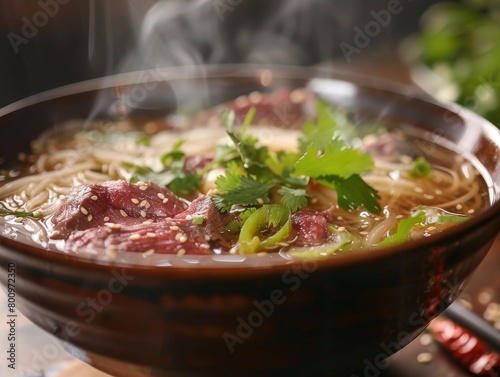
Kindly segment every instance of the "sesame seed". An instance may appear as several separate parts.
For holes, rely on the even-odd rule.
[[[143,210],[142,211],[141,209],[140,214],[144,219],[147,215],[146,212]]]
[[[123,226],[121,224],[111,223],[105,223],[105,225],[112,229],[119,229]]]
[[[24,221],[25,220],[21,217],[16,217],[14,221],[18,223],[20,223]]]
[[[139,240],[143,237],[141,235],[136,233],[137,234],[133,234],[130,236],[129,237],[130,240]]]
[[[145,207],[148,202],[146,201],[148,200],[142,200],[139,205],[141,206],[139,207]]]
[[[318,202],[318,198],[314,197],[310,200],[311,204],[316,204]]]
[[[305,99],[305,92],[299,89],[295,89],[297,90],[292,91],[289,96],[291,102],[295,104],[298,104],[304,101]]]
[[[417,360],[419,363],[426,364],[431,362],[433,358],[432,354],[427,352],[423,352],[425,353],[421,353],[417,356]]]
[[[257,200],[256,200],[258,204],[263,205],[264,205],[264,200],[261,198],[257,198]]]
[[[92,195],[94,196],[91,196],[91,200],[96,201],[98,200],[98,197],[96,195]]]
[[[437,229],[435,226],[430,226],[426,229],[429,231],[431,231]]]
[[[137,198],[133,198],[131,199],[132,203],[137,204],[139,203],[139,200]]]
[[[253,92],[248,95],[248,99],[251,103],[256,104],[262,101],[262,94],[256,91],[254,92]]]
[[[267,252],[263,251],[258,253],[257,252],[257,256],[264,256],[268,254]]]
[[[434,199],[434,196],[430,194],[424,194],[424,198],[430,200]]]
[[[87,218],[88,222],[91,222],[93,218],[92,214],[89,214]]]
[[[151,204],[148,202],[146,202],[145,207],[147,209],[151,207]]]
[[[109,217],[106,216],[106,218],[105,216],[103,220],[106,222],[110,220]]]
[[[178,250],[177,255],[178,256],[183,256],[186,252],[187,251],[183,248],[182,248]]]
[[[289,243],[285,242],[278,242],[278,246],[279,245],[283,247],[287,247],[290,246]]]
[[[170,230],[175,231],[179,230],[179,227],[175,225],[171,226],[170,225]]]
[[[340,232],[342,232],[346,230],[346,228],[342,226],[343,227],[339,227],[338,230]]]
[[[206,244],[202,244],[201,243],[200,248],[206,249],[210,249],[210,245]]]
[[[186,215],[185,219],[188,221],[191,221],[193,219],[192,215]]]
[[[158,198],[162,200],[165,199],[165,195],[162,193],[157,193]]]
[[[166,204],[169,200],[170,199],[167,198],[163,199],[162,203]]]
[[[418,193],[422,193],[425,191],[420,187],[416,187],[415,186],[414,191]]]
[[[186,235],[182,235],[179,239],[180,244],[181,243],[185,243],[187,240],[188,239]]]
[[[142,192],[143,191],[147,190],[148,186],[146,185],[143,185],[139,186],[139,188]]]
[[[398,215],[397,214],[396,219],[401,219],[405,216],[401,215]]]
[[[472,214],[476,211],[474,209],[470,209],[467,211],[469,214]]]
[[[366,231],[362,231],[360,232],[359,233],[359,234],[363,235],[367,235],[370,233]]]
[[[421,344],[424,346],[429,346],[433,341],[433,339],[431,335],[429,334],[422,334],[419,339]]]
[[[88,212],[86,208],[82,207],[81,206],[80,210],[82,214],[87,215],[88,215]]]
[[[150,238],[156,238],[157,236],[157,234],[152,232],[147,232],[146,236]]]
[[[179,239],[184,235],[181,233],[177,233],[175,236],[175,240],[177,241],[181,240]]]
[[[463,208],[461,204],[457,204],[456,207],[457,210],[461,210]]]
[[[121,208],[120,213],[123,217],[127,217],[128,216],[126,212],[122,209]]]
[[[113,247],[111,246],[106,249],[106,255],[109,260],[115,260],[117,258],[116,247],[115,248],[111,248]]]
[[[204,237],[206,241],[210,241],[211,239],[212,238],[208,235],[205,235]]]
[[[435,191],[436,196],[437,195],[442,195],[443,193],[441,190],[437,189]]]
[[[151,219],[147,220],[143,222],[142,223],[142,224],[147,225],[149,225],[153,223],[153,220],[149,220]]]
[[[138,181],[137,183],[136,181],[136,185],[141,186],[145,185],[147,184],[143,181]]]
[[[246,96],[240,96],[236,98],[235,103],[238,106],[242,107],[248,105],[248,101]]]
[[[343,219],[343,217],[342,216],[338,216],[337,219],[337,220],[342,221]]]
[[[156,252],[155,251],[154,249],[150,249],[146,251],[142,254],[144,256],[142,257],[147,257],[152,255]]]

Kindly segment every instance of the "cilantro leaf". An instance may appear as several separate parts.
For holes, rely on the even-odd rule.
[[[408,172],[412,177],[417,178],[428,178],[432,176],[433,172],[431,166],[427,160],[423,157],[418,157],[413,163],[411,167]]]
[[[152,173],[154,172],[152,168],[148,166],[133,164],[135,163],[123,162],[122,165],[127,168],[133,169],[136,174],[146,175],[147,174]]]
[[[227,133],[235,145],[239,153],[244,166],[245,167],[249,167],[255,165],[262,167],[266,167],[265,162],[269,155],[268,148],[264,146],[256,147],[257,140],[252,137],[243,135],[244,134],[236,135],[235,133],[228,130]]]
[[[180,147],[184,144],[185,140],[184,139],[180,139],[173,145],[172,150],[164,154],[159,158],[164,167],[173,170],[177,172],[183,169],[186,157],[184,152],[180,151]]]
[[[269,202],[269,191],[273,188],[274,184],[272,183],[268,183],[264,184],[250,177],[244,176],[240,176],[239,185],[230,191],[224,192],[213,196],[212,200],[217,209],[221,212],[229,212],[233,205],[249,206],[254,205],[261,205]]]
[[[282,186],[277,192],[281,195],[281,204],[285,206],[294,212],[307,205],[308,201],[308,194],[305,189],[296,189],[290,188],[286,186]]]
[[[202,181],[202,177],[198,174],[194,173],[185,173],[183,174],[179,174],[165,186],[176,195],[181,196],[188,195],[196,191],[200,186]]]
[[[166,186],[175,179],[175,175],[169,172],[159,172],[161,173],[151,171],[149,172],[137,172],[131,177],[130,182],[132,183],[136,183],[140,181],[149,182],[149,181],[157,184],[161,186]]]
[[[380,197],[377,191],[366,183],[359,175],[353,175],[346,179],[333,175],[329,175],[325,176],[321,176],[316,179],[318,182],[337,191],[339,205],[343,208],[353,210],[359,207],[363,207],[372,213],[380,213],[381,209],[380,204],[377,202]]]
[[[298,161],[295,167],[294,177],[303,175],[315,178],[325,175],[335,175],[345,179],[355,174],[359,174],[372,168],[374,164],[372,158],[367,154],[353,148],[345,148],[345,144],[341,141],[336,139],[327,144],[323,154],[318,156],[319,151],[317,145],[310,145],[305,153]]]
[[[305,124],[302,129],[303,136],[299,139],[299,148],[302,153],[305,153],[307,149],[311,144],[316,145],[319,150],[323,150],[330,141],[334,138],[336,131],[338,131],[338,127],[334,112],[328,103],[319,100],[316,105],[317,117],[316,122],[310,121]]]
[[[163,154],[160,158],[160,167],[156,169],[152,167],[138,165],[131,163],[124,163],[124,166],[134,169],[135,173],[130,180],[133,183],[140,180],[145,181],[150,181],[162,186],[165,186],[175,194],[181,196],[185,196],[193,193],[197,191],[201,185],[202,181],[202,172],[189,173],[184,170],[186,159],[185,153],[180,149],[186,140],[181,139],[176,142],[170,151]]]
[[[257,205],[269,202],[269,191],[274,187],[274,183],[263,183],[252,177],[247,175],[236,163],[233,162],[228,165],[224,175],[220,176],[214,181],[219,194],[212,196],[213,203],[220,212],[228,212],[233,205],[240,205],[244,206],[251,205]]]

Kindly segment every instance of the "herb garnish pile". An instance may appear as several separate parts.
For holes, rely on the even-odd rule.
[[[347,210],[362,207],[373,213],[379,213],[381,209],[377,191],[366,183],[360,176],[372,168],[374,163],[369,155],[349,145],[342,137],[342,130],[331,107],[326,103],[319,101],[317,107],[318,119],[306,123],[302,128],[302,134],[299,140],[299,149],[296,153],[281,151],[272,154],[266,146],[259,145],[259,140],[247,132],[255,114],[255,109],[250,109],[238,131],[233,111],[224,111],[221,116],[232,144],[219,147],[213,160],[207,165],[195,172],[187,173],[183,168],[186,157],[181,148],[183,141],[178,142],[173,149],[161,157],[162,171],[155,171],[149,167],[128,165],[135,168],[135,174],[132,181],[148,180],[165,185],[173,192],[182,196],[196,192],[199,188],[204,174],[217,167],[225,167],[225,173],[217,178],[215,182],[217,193],[211,197],[219,212],[228,213],[233,206],[254,207],[269,203],[273,192],[279,194],[281,204],[293,212],[307,206],[309,197],[306,188],[311,180],[337,191],[339,206]]]

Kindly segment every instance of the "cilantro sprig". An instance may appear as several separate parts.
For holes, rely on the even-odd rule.
[[[246,132],[256,111],[252,109],[248,113],[238,134],[235,130],[235,114],[230,111],[222,113],[222,118],[226,124],[227,133],[239,155],[228,168],[225,174],[217,179],[215,183],[219,193],[213,196],[213,200],[218,209],[223,212],[229,211],[233,205],[247,206],[268,203],[271,192],[276,191],[280,196],[280,203],[295,212],[308,204],[308,194],[305,188],[311,179],[322,185],[335,189],[338,194],[339,205],[345,209],[355,209],[361,206],[374,213],[379,213],[381,208],[378,202],[379,196],[376,190],[371,187],[361,178],[361,174],[371,169],[374,163],[370,156],[350,146],[342,138],[342,131],[337,123],[332,108],[319,100],[317,111],[318,115],[316,122],[308,122],[303,126],[302,135],[299,141],[299,153],[287,153],[282,151],[272,155],[266,146],[258,146],[258,140]]]
[[[133,169],[135,173],[131,179],[132,183],[139,181],[151,181],[168,188],[177,195],[184,196],[189,195],[197,191],[201,185],[203,174],[200,172],[186,172],[184,168],[186,160],[186,154],[180,149],[186,140],[181,139],[174,144],[171,150],[163,154],[160,158],[160,168],[155,168],[148,166],[137,165],[132,163],[125,163],[125,166]]]
[[[229,212],[232,207],[236,205],[242,206],[261,205],[265,203],[269,203],[269,191],[274,187],[274,183],[268,182],[264,183],[240,170],[235,162],[229,164],[224,175],[219,176],[216,180],[215,183],[219,193],[212,198],[215,206],[221,212]]]
[[[370,156],[350,146],[345,139],[354,135],[345,119],[341,120],[332,107],[323,101],[317,101],[317,119],[304,124],[299,142],[299,150],[295,153],[281,151],[271,153],[267,147],[259,144],[259,140],[248,132],[256,112],[255,108],[250,109],[238,128],[234,111],[225,111],[221,113],[221,119],[226,127],[226,131],[231,143],[219,146],[212,161],[195,172],[185,171],[186,155],[182,150],[183,140],[178,142],[168,151],[160,157],[159,167],[140,166],[130,163],[125,165],[135,171],[131,181],[151,181],[165,186],[178,195],[184,196],[192,194],[199,190],[205,174],[216,167],[222,167],[226,169],[224,174],[218,177],[215,182],[217,193],[211,195],[214,204],[220,212],[228,212],[234,207],[258,207],[279,199],[280,204],[294,212],[308,205],[309,201],[307,186],[313,180],[319,184],[336,190],[340,207],[347,209],[355,209],[362,207],[373,213],[379,213],[381,209],[378,202],[379,196],[376,190],[371,187],[362,179],[361,175],[372,168],[374,164]]]

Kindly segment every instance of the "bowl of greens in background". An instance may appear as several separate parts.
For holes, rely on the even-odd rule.
[[[430,158],[444,149],[462,155],[474,165],[483,178],[484,207],[468,220],[434,235],[365,252],[356,252],[312,258],[283,258],[276,255],[173,256],[153,265],[140,255],[132,262],[120,259],[110,260],[51,250],[33,240],[32,234],[5,225],[0,238],[1,283],[7,286],[7,268],[16,272],[16,308],[37,325],[58,338],[69,352],[95,367],[115,376],[264,376],[357,375],[386,369],[385,359],[409,343],[462,292],[471,275],[487,253],[500,228],[500,132],[487,121],[466,109],[450,107],[426,95],[370,78],[337,72],[285,67],[225,66],[132,73],[78,84],[48,92],[5,108],[0,118],[0,130],[16,138],[0,140],[5,166],[15,166],[17,154],[28,149],[30,141],[46,129],[59,130],[62,123],[73,119],[83,129],[89,125],[87,119],[117,122],[127,118],[143,128],[178,111],[203,110],[256,92],[271,93],[287,88],[307,88],[345,114],[358,126],[369,125],[373,133],[390,128],[418,141],[404,153],[426,152]]]
[[[458,2],[439,2],[429,8],[421,18],[419,31],[402,43],[401,52],[403,59],[409,63],[413,77],[418,85],[439,98],[460,104],[483,116],[494,124],[500,127],[500,3],[495,0],[465,0]]]

